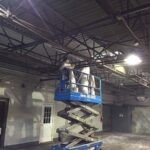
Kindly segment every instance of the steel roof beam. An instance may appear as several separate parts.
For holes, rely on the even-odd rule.
[[[149,3],[147,4],[146,4],[133,8],[126,11],[120,13],[119,15],[124,16],[131,15],[145,11],[150,10],[150,3]]]
[[[124,18],[123,16],[118,16],[116,15],[116,11],[114,9],[107,0],[103,1],[99,0],[96,0],[97,2],[104,11],[113,19],[114,16],[117,21],[121,21],[126,28],[127,28],[129,32],[136,41],[140,43],[139,44],[145,49],[143,50],[147,50],[146,46],[145,45],[144,46],[142,42],[136,35],[129,26],[127,22]],[[145,80],[144,78],[138,76],[138,75],[134,78],[130,78],[130,80],[134,81],[141,85],[145,87],[149,87],[148,88],[150,87],[149,84],[150,84],[149,81]],[[107,66],[104,67],[108,67],[113,72],[117,73],[114,69]],[[145,84],[144,84],[140,81],[143,80],[147,83]],[[122,76],[129,77],[125,75],[126,74],[121,74],[121,75]],[[150,6],[146,9],[146,10],[150,8]],[[137,10],[136,10],[132,12],[137,12]],[[126,12],[124,15],[127,14]],[[119,75],[120,75],[120,73],[118,73]],[[142,8],[141,10],[143,10]]]
[[[26,48],[31,47],[37,45],[39,45],[43,43],[43,41],[33,41],[35,42],[31,42],[26,44],[21,44],[13,46],[8,48],[9,49],[13,52],[13,51],[17,51],[17,50]]]
[[[143,5],[130,9],[126,11],[124,11],[120,13],[116,13],[114,14],[115,16],[113,21],[110,20],[112,20],[112,16],[108,16],[94,21],[85,25],[81,26],[80,26],[69,31],[69,33],[76,33],[82,31],[80,30],[84,31],[87,30],[86,31],[90,29],[91,30],[93,29],[92,26],[97,25],[97,28],[102,25],[103,26],[103,24],[102,24],[103,22],[105,27],[105,23],[107,25],[116,23],[115,17],[118,16],[124,16],[124,17],[129,15],[129,17],[132,15],[134,15],[138,13],[141,13],[150,9],[150,3]],[[98,0],[102,2],[104,1],[100,0]],[[86,29],[87,27],[89,29]]]

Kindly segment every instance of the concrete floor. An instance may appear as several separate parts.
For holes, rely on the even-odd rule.
[[[105,133],[101,135],[100,138],[103,139],[103,143],[102,150],[150,150],[150,136],[144,136],[128,134],[116,133]]]
[[[103,139],[103,143],[102,150],[150,150],[150,136],[144,136],[128,134],[118,133],[103,133],[102,135],[98,136],[101,139]],[[45,144],[45,145],[34,146],[18,149],[19,150],[50,150],[50,146],[49,144]],[[10,148],[9,150],[11,150]]]

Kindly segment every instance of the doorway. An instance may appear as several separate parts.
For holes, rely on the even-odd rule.
[[[108,105],[104,104],[103,107],[102,111],[103,109],[102,113],[103,111],[103,116],[102,114],[103,118],[103,131],[109,132],[107,131],[112,131],[112,105]]]
[[[52,126],[53,122],[52,117],[53,108],[51,104],[45,104],[43,105],[42,114],[41,120],[40,131],[40,137],[39,142],[42,143],[49,142],[53,140],[52,135]]]
[[[129,106],[113,106],[112,109],[112,130],[115,131],[120,132],[131,133],[132,121],[132,108]]]
[[[4,147],[5,135],[6,128],[7,116],[8,112],[9,100],[8,98],[0,98],[0,148],[3,148]]]

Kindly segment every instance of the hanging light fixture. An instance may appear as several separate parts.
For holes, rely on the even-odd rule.
[[[139,65],[142,61],[140,57],[134,54],[130,54],[132,55],[127,56],[124,61],[125,61],[125,64],[132,66]]]

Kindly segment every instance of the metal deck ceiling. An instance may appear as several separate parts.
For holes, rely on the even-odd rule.
[[[133,69],[132,74],[123,75],[119,72],[115,71],[112,64],[118,63],[122,63],[123,58],[127,55],[132,52],[138,53],[144,60],[148,60],[149,56],[149,43],[150,3],[145,0],[140,1],[138,0],[114,0],[110,1],[88,0],[44,0],[46,1],[38,0],[37,1],[31,0],[2,0],[0,3],[13,14],[7,18],[1,17],[0,22],[1,22],[0,37],[0,55],[3,59],[0,60],[4,67],[13,66],[17,66],[22,68],[28,72],[36,71],[41,75],[50,73],[56,71],[65,59],[69,58],[79,66],[79,67],[89,65],[98,67],[100,71],[99,75],[103,76],[105,81],[104,71],[112,75],[109,80],[111,81],[113,75],[114,78],[118,77],[123,78],[127,81],[132,76],[131,82],[143,85],[138,79],[143,80],[143,76],[138,71]],[[147,66],[147,61],[145,61],[140,69],[144,68],[143,72],[148,74],[149,70]],[[134,46],[135,41],[140,43],[139,47]],[[147,80],[146,88],[149,85],[149,80]],[[114,53],[120,51],[120,55]],[[128,70],[127,66],[125,70]]]

